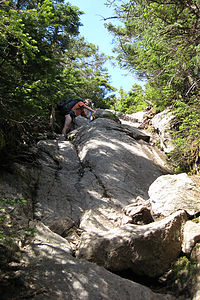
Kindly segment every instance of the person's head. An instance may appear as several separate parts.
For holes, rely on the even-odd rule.
[[[86,99],[84,102],[87,106],[91,106],[92,102],[90,99]]]

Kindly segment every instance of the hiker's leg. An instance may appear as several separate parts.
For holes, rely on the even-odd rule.
[[[70,128],[71,127],[72,119],[70,115],[71,114],[67,114],[66,116],[65,114],[65,121],[64,126],[62,131],[62,135],[64,135],[65,136],[67,132]]]

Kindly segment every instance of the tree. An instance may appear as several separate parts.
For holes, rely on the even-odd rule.
[[[66,83],[63,87],[63,94],[64,98],[67,94],[76,94],[83,98],[91,98],[97,107],[106,107],[106,103],[105,99],[108,93],[112,91],[117,90],[109,83],[110,77],[107,68],[104,67],[106,61],[111,58],[102,53],[99,52],[99,48],[93,44],[85,41],[84,37],[78,37],[71,39],[69,49],[65,51],[65,57],[64,62],[65,66],[63,72],[63,78]],[[66,77],[67,76],[71,77],[70,79]]]
[[[78,28],[80,24],[79,17],[81,13],[77,8],[63,2],[65,1],[56,1],[46,0],[41,2],[37,1],[22,1],[0,1],[0,80],[1,84],[0,93],[0,109],[1,117],[0,144],[1,150],[8,152],[13,148],[16,150],[17,145],[28,142],[32,133],[34,132],[34,125],[37,132],[39,123],[43,120],[42,115],[46,118],[52,101],[51,94],[59,81],[59,75],[62,69],[62,55],[69,45],[70,36],[78,35]]]
[[[124,27],[121,26],[117,27],[109,23],[107,27],[115,36],[118,42],[118,47],[114,50],[119,53],[118,58],[119,62],[122,67],[134,70],[140,76],[146,76],[150,83],[152,82],[161,87],[168,86],[167,92],[171,92],[174,98],[174,91],[180,91],[184,97],[191,87],[198,87],[198,75],[199,71],[198,67],[199,53],[199,34],[198,30],[199,18],[199,5],[198,1],[169,1],[171,2],[145,0],[147,1],[125,1],[121,6],[117,6],[115,10],[119,17],[124,23]]]
[[[120,111],[124,113],[132,113],[143,110],[146,106],[147,108],[147,104],[144,99],[144,94],[141,86],[137,84],[134,84],[129,92],[127,93],[122,89],[118,90],[120,95],[117,100],[116,103],[115,107],[117,111]]]
[[[115,50],[118,54],[118,60],[121,67],[134,71],[140,77],[145,77],[148,81],[145,98],[150,101],[156,106],[158,110],[162,110],[166,107],[170,106],[174,107],[177,118],[176,130],[177,152],[175,156],[180,164],[181,151],[190,163],[184,163],[184,167],[192,165],[192,162],[188,158],[191,153],[191,142],[199,147],[200,135],[198,130],[200,117],[199,106],[200,71],[199,67],[200,53],[199,37],[200,19],[200,4],[199,0],[172,0],[168,1],[158,0],[138,0],[134,1],[116,1],[108,2],[113,5],[117,18],[119,18],[123,26],[115,26],[111,23],[107,24],[108,30],[113,33],[117,41],[117,46]],[[182,142],[182,147],[180,152],[180,139]],[[199,156],[195,159],[200,160]]]

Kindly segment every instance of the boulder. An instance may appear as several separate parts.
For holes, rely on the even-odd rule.
[[[135,120],[139,123],[141,124],[145,121],[148,114],[148,110],[146,108],[145,110],[134,113],[130,115],[130,120]]]
[[[120,121],[117,115],[113,112],[111,110],[97,109],[95,112],[95,116],[96,120],[98,118],[106,118],[114,121],[118,123],[120,123]]]
[[[146,201],[140,197],[137,197],[135,202],[134,200],[133,203],[124,207],[123,210],[126,215],[127,216],[131,218],[131,220],[129,219],[127,219],[127,223],[136,224],[141,225],[148,224],[155,221],[154,220],[151,211],[151,206],[149,201]],[[122,224],[126,224],[126,219],[124,219]]]
[[[80,116],[76,117],[74,121],[75,127],[76,128],[78,128],[82,126],[85,126],[89,125],[89,120],[84,117]]]
[[[191,299],[194,300],[199,300],[200,298],[200,243],[197,243],[194,247],[191,253],[191,257],[193,266],[193,275],[190,281],[191,293]]]
[[[126,114],[118,112],[116,112],[117,116],[119,117],[121,122],[123,123],[121,124],[131,124],[129,123],[135,124],[136,127],[140,126],[146,119],[148,114],[148,111],[146,110],[144,110],[142,111],[130,114]]]
[[[145,275],[151,277],[157,277],[167,271],[173,261],[177,258],[181,251],[182,238],[182,227],[186,220],[186,213],[183,211],[178,211],[172,215],[159,221],[146,225],[136,225],[128,224],[115,229],[111,229],[110,231],[97,233],[95,232],[83,232],[78,249],[76,252],[76,257],[80,259],[84,259],[102,266],[111,271],[120,271],[129,269],[138,275]]]
[[[147,142],[148,144],[150,141],[150,135],[149,135],[143,131],[140,130],[130,125],[126,124],[122,124],[121,127],[122,129],[123,127],[124,132],[133,138],[137,140],[143,140]]]
[[[170,109],[171,108],[168,108],[166,109],[160,113],[156,114],[152,119],[152,124],[155,129],[157,132],[159,137],[161,149],[164,150],[165,153],[168,153],[174,150],[175,146],[173,142],[173,136],[172,136],[170,131],[173,125],[173,121],[175,118],[174,114],[173,113]]]
[[[131,114],[127,114],[119,112],[115,112],[115,113],[119,118],[121,122],[122,125],[129,126],[129,127],[142,129],[142,132],[144,132],[143,128],[148,128],[150,117],[150,109],[149,107],[145,109],[145,110]]]
[[[132,205],[133,206],[129,205],[130,206],[126,207],[126,211],[128,211],[127,215],[131,217],[132,221],[131,223],[141,225],[148,224],[154,221],[153,217],[152,217],[150,209],[144,205],[136,205],[138,206]]]
[[[200,242],[200,225],[199,223],[197,224],[192,221],[187,221],[184,227],[184,238],[182,248],[183,253],[188,254],[190,254],[193,248],[197,242]]]
[[[149,188],[149,192],[150,200],[152,207],[153,214],[167,216],[175,212],[180,209],[184,209],[188,214],[192,216],[199,212],[200,212],[200,190],[186,173],[183,173],[175,175],[165,175],[161,176],[154,181]]]

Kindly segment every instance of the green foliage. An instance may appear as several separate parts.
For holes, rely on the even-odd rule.
[[[123,89],[121,89],[119,90],[120,96],[117,100],[116,98],[116,103],[113,103],[112,105],[113,109],[114,109],[118,111],[129,114],[145,109],[148,105],[145,101],[143,91],[140,85],[135,84],[131,87],[133,88],[127,93],[124,92]]]
[[[189,103],[186,103],[179,100],[175,104],[176,124],[174,125],[174,129],[172,133],[174,137],[174,141],[176,145],[176,149],[170,154],[176,164],[177,168],[183,171],[187,171],[193,173],[199,173],[200,145],[200,135],[199,130],[200,122],[199,101],[196,97],[190,99]]]
[[[172,156],[177,159],[178,164],[182,164],[181,169],[189,169],[193,168],[197,172],[199,168],[199,154],[198,156],[199,138],[198,130],[199,126],[199,95],[200,81],[199,77],[200,73],[199,63],[200,59],[199,29],[200,23],[200,5],[199,0],[183,1],[177,1],[173,0],[166,2],[161,0],[157,1],[148,0],[142,1],[133,1],[127,0],[122,3],[119,1],[109,1],[108,5],[113,5],[116,15],[120,20],[122,25],[118,26],[108,23],[106,28],[114,35],[116,42],[115,50],[118,55],[118,60],[121,67],[135,72],[141,78],[145,77],[148,81],[144,97],[148,101],[160,111],[169,106],[175,107],[175,111],[177,114],[177,125],[174,129],[174,135],[176,139],[177,148]],[[130,104],[125,102],[125,107]],[[120,108],[125,111],[124,107]]]
[[[87,43],[83,38],[77,37],[72,39],[71,40],[69,49],[65,51],[65,61],[64,59],[66,65],[63,71],[63,77],[66,82],[62,90],[62,95],[59,96],[64,96],[68,94],[76,94],[83,98],[91,98],[93,101],[96,107],[104,108],[107,106],[105,100],[106,94],[117,89],[111,86],[109,82],[110,76],[107,70],[104,66],[105,62],[111,57],[106,57],[104,53],[99,53],[98,47],[91,43]]]
[[[196,280],[197,268],[196,262],[193,259],[189,260],[187,257],[183,256],[184,257],[180,257],[174,265],[172,270],[171,279],[171,284],[176,296],[178,297],[182,295],[184,295],[184,297],[191,297],[191,289],[194,284]]]
[[[88,43],[82,38],[78,37],[79,31],[81,11],[76,7],[64,2],[64,0],[55,1],[53,0],[46,0],[41,2],[36,0],[30,1],[27,0],[23,1],[0,1],[0,80],[1,84],[0,95],[0,112],[1,116],[0,125],[1,129],[0,134],[0,156],[5,158],[8,154],[18,152],[22,146],[26,147],[37,138],[37,133],[46,130],[50,130],[49,122],[49,118],[52,107],[55,107],[57,101],[66,99],[69,95],[77,95],[84,98],[91,98],[97,106],[102,107],[106,106],[104,99],[107,93],[115,89],[110,85],[108,72],[103,65],[108,58],[103,53],[99,53],[99,49],[94,44]]]
[[[70,36],[78,34],[79,18],[80,13],[78,9],[67,4],[63,4],[63,1],[56,1],[46,0],[42,2],[36,1],[1,1],[0,6],[0,75],[1,87],[0,91],[1,135],[1,151],[3,156],[13,150],[16,151],[17,145],[26,145],[29,141],[30,127],[34,128],[39,122],[39,117],[47,118],[49,112],[49,108],[52,103],[51,92],[57,84],[57,78],[60,73],[62,59],[62,55],[69,43]]]

